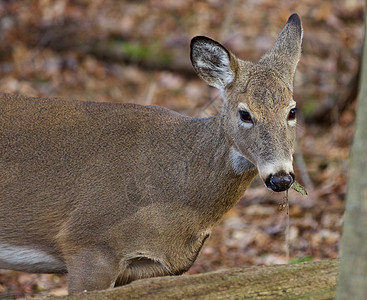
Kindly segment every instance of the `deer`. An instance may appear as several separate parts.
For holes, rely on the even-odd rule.
[[[190,44],[192,65],[199,77],[209,85],[220,90],[224,103],[218,113],[209,117],[194,117],[186,116],[159,106],[128,103],[111,103],[30,97],[20,95],[0,93],[0,268],[35,273],[53,273],[68,274],[68,294],[117,287],[142,278],[183,274],[192,266],[213,228],[225,213],[239,201],[254,178],[259,175],[267,188],[275,192],[287,191],[295,181],[292,163],[296,133],[296,103],[293,99],[293,83],[297,64],[300,60],[303,31],[299,16],[293,13],[276,39],[274,46],[256,63],[240,59],[218,42],[203,36],[194,37]]]

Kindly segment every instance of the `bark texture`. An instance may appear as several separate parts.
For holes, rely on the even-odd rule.
[[[339,282],[337,299],[367,299],[367,229],[367,180],[366,176],[367,164],[367,157],[366,153],[367,149],[367,41],[366,37],[367,27],[367,10],[365,10],[365,36],[359,97],[359,101],[357,107],[357,113],[354,140],[351,153],[351,161],[344,221],[341,252],[341,266],[338,281]]]
[[[195,275],[187,275],[171,277],[164,277],[141,280],[136,281],[126,286],[102,291],[90,292],[69,297],[50,297],[46,299],[71,299],[75,300],[86,299],[180,299],[333,299],[335,295],[336,280],[338,264],[338,260],[324,260],[316,262],[310,262],[297,264],[265,267],[237,268]]]

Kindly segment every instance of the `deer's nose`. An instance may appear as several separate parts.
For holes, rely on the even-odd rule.
[[[287,174],[284,172],[278,172],[280,173],[272,174],[267,177],[266,181],[265,183],[268,188],[276,192],[281,192],[286,190],[290,188],[294,182],[295,177],[293,173]]]

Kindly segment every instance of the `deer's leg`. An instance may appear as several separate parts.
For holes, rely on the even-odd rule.
[[[67,257],[68,281],[68,290],[69,294],[73,294],[85,291],[100,290],[109,288],[113,286],[118,274],[118,270],[119,268],[118,263],[114,257],[108,251],[98,250],[94,248],[92,249],[85,249]]]
[[[118,276],[115,282],[115,286],[121,286],[129,283],[135,280],[140,279],[160,276],[173,275],[173,274],[165,264],[159,258],[155,258],[143,256],[139,255],[140,256],[133,256],[126,260],[122,260],[120,263],[120,271]]]

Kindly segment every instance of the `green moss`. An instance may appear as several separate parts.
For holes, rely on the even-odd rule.
[[[148,45],[142,44],[136,42],[128,41],[114,40],[110,40],[108,47],[109,49],[115,52],[120,52],[124,54],[130,58],[130,60],[134,61],[149,60],[155,61],[163,63],[170,62],[172,58],[171,54],[168,52],[163,50],[160,44],[156,42]]]
[[[295,258],[290,261],[290,264],[296,264],[304,262],[311,261],[313,257],[311,256],[305,256],[307,257]]]

